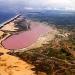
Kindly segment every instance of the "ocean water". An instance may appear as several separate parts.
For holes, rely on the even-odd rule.
[[[22,14],[27,18],[34,20],[38,20],[38,21],[51,23],[57,25],[64,25],[62,26],[67,25],[75,25],[75,12],[71,12],[61,11],[56,11],[51,10],[47,11],[35,12],[33,10],[33,14],[32,12],[27,13],[29,12],[26,13],[26,11],[22,11],[24,12],[20,14]],[[0,24],[8,20],[16,15],[16,13],[10,12],[11,11],[7,12],[1,12],[0,10]]]
[[[43,22],[48,22],[49,24],[53,23],[51,24],[59,25],[63,25],[61,26],[68,25],[75,25],[75,10],[74,12],[72,11],[58,11],[56,10],[52,11],[54,10],[50,10],[48,11],[42,11],[38,13],[36,11],[36,15],[35,13],[31,13],[31,12],[27,14],[28,17],[32,19],[37,20]]]
[[[17,14],[13,13],[9,12],[9,13],[4,12],[0,12],[0,25],[4,22],[15,16]]]

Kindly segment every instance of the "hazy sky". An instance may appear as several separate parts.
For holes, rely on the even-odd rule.
[[[24,9],[32,9],[37,8],[42,9],[40,8],[54,9],[70,9],[74,10],[75,8],[75,0],[0,0],[0,9],[1,7],[13,9],[16,8],[21,8],[22,7]]]

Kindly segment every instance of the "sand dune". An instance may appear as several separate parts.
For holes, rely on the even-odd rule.
[[[30,69],[35,67],[23,61],[17,57],[6,54],[8,51],[7,49],[1,48],[0,47],[0,52],[3,53],[4,53],[4,54],[0,56],[0,75],[35,75],[35,72]]]

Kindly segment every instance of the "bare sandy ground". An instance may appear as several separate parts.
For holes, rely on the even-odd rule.
[[[0,47],[0,53],[2,53],[7,54],[5,53],[9,52],[9,50],[2,47]]]
[[[2,27],[0,30],[9,31],[15,31],[19,28],[16,28],[13,22],[10,22],[10,23]]]
[[[0,31],[0,37],[5,33],[2,31]]]
[[[35,67],[29,64],[24,61],[23,61],[17,57],[6,54],[7,51],[8,53],[8,50],[3,48],[0,48],[0,52],[4,53],[4,55],[0,56],[0,75],[35,75],[35,72],[30,69]]]

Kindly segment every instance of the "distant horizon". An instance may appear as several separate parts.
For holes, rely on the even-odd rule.
[[[0,8],[1,10],[0,11],[6,11],[4,12],[8,11],[12,11],[16,12],[20,10],[64,10],[75,11],[75,1],[73,0],[37,0],[39,1],[33,0],[10,0],[4,1],[6,0],[0,0]]]

